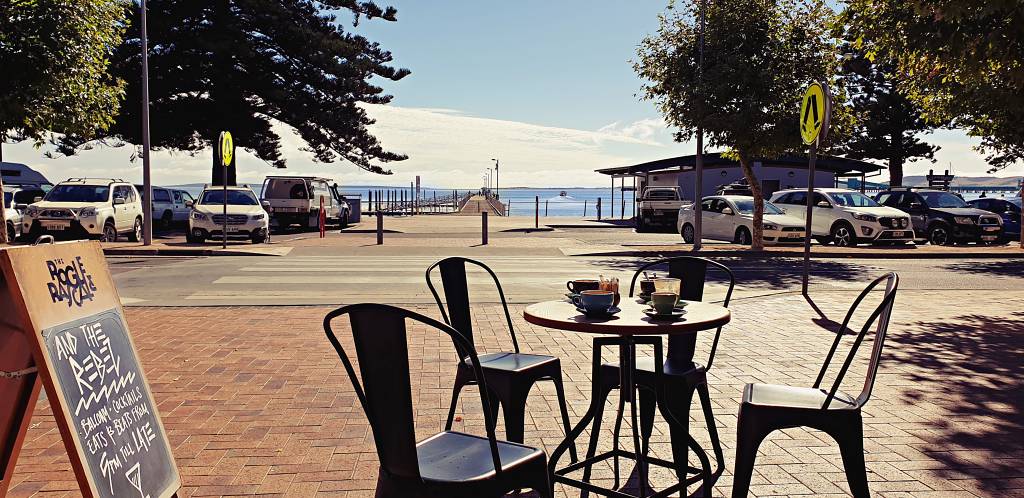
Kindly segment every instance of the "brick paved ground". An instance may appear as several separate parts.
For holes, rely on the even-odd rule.
[[[326,307],[254,307],[250,308],[131,308],[127,312],[153,392],[159,403],[185,486],[181,496],[254,495],[371,497],[377,463],[368,426],[339,363],[319,327]],[[873,493],[880,496],[1024,496],[1024,365],[1024,293],[994,296],[963,292],[904,292],[898,299],[886,355],[872,399],[865,409],[865,447]],[[726,496],[731,488],[737,404],[744,383],[757,381],[810,385],[833,336],[818,324],[828,326],[798,295],[786,294],[734,302],[734,322],[727,327],[711,377],[716,417],[726,450],[727,468],[715,491]],[[797,429],[773,434],[762,446],[751,490],[758,496],[815,494],[843,496],[848,492],[836,446],[820,433]],[[10,496],[79,494],[47,404],[41,402],[17,468]],[[411,335],[413,379],[419,435],[423,437],[442,428],[451,381],[453,356],[450,343],[426,329],[416,327]],[[589,397],[590,337],[541,329],[523,322],[519,306],[514,311],[522,349],[561,356],[574,420],[584,413]],[[548,384],[536,388],[528,406],[527,442],[553,449],[561,437],[553,388]],[[499,308],[487,305],[477,317],[480,349],[491,350],[508,345]],[[840,321],[853,293],[825,292],[815,296],[826,317]],[[474,397],[466,396],[461,429],[482,433],[482,419]],[[654,454],[667,457],[667,435],[656,428]],[[847,390],[856,391],[864,366],[848,375]],[[706,446],[696,404],[691,427]],[[611,474],[600,468],[596,478],[606,480]],[[665,474],[655,473],[653,483],[664,483]],[[559,488],[559,497],[579,494]],[[420,306],[419,310],[435,316],[435,309]]]

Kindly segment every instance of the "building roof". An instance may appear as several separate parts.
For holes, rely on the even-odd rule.
[[[633,176],[656,172],[670,172],[681,168],[685,171],[694,170],[696,162],[696,155],[688,155],[652,161],[635,165],[596,169],[598,173],[614,176]],[[863,161],[835,156],[819,155],[816,164],[818,170],[832,172],[839,176],[857,175],[875,173],[886,167]],[[797,169],[805,169],[808,165],[808,156],[800,154],[787,154],[773,160],[753,160],[767,167],[787,167]],[[721,153],[706,153],[704,157],[704,168],[708,169],[740,167],[738,161],[723,157]]]

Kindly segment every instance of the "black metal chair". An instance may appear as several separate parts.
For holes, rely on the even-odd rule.
[[[493,280],[502,304],[513,346],[513,352],[504,352],[479,355],[483,372],[488,387],[499,401],[504,415],[506,435],[508,440],[520,443],[524,442],[524,429],[526,402],[529,391],[537,381],[548,380],[553,382],[555,386],[565,434],[571,430],[564,393],[560,363],[558,357],[520,353],[519,347],[506,300],[500,283],[494,272],[482,262],[466,258],[450,257],[431,265],[426,271],[426,281],[445,322],[457,330],[475,347],[466,268],[467,263],[477,266],[487,272]],[[460,391],[464,386],[477,383],[479,378],[465,360],[458,363],[446,430],[451,430]],[[432,271],[439,269],[447,306],[447,310],[432,281]],[[491,407],[491,415],[496,418],[499,405],[495,403]],[[577,460],[575,447],[570,448],[572,462]]]
[[[485,417],[486,438],[458,432],[446,431],[416,443],[405,320],[413,320],[440,330],[450,336],[460,356],[466,359],[467,366],[482,379],[480,362],[473,348],[458,331],[433,319],[400,308],[378,304],[355,304],[334,310],[325,317],[323,325],[327,336],[339,355],[369,422],[380,462],[376,492],[377,498],[498,497],[518,489],[529,488],[546,498],[552,498],[553,490],[548,474],[546,454],[541,450],[515,443],[496,440],[494,417]],[[349,315],[362,382],[332,329],[331,320],[343,315]],[[485,413],[491,412],[486,383],[480,382],[481,400]]]
[[[722,328],[716,330],[706,366],[692,361],[698,335],[669,336],[668,354],[661,374],[656,373],[654,359],[661,356],[660,343],[655,343],[656,358],[637,358],[636,382],[639,388],[639,399],[641,435],[646,449],[652,433],[656,404],[668,423],[676,474],[682,480],[686,480],[686,473],[689,468],[687,461],[689,446],[697,447],[691,440],[688,426],[690,405],[695,392],[699,395],[703,412],[716,460],[715,471],[711,470],[707,456],[698,452],[705,476],[704,491],[710,496],[710,487],[724,469],[724,457],[711,406],[707,375],[713,363]],[[718,262],[694,256],[680,256],[647,263],[635,272],[630,284],[629,297],[633,297],[637,280],[647,269],[668,266],[668,277],[681,279],[680,297],[685,300],[702,301],[709,269],[719,272],[729,280],[722,306],[728,307],[735,285],[735,276],[729,268]],[[602,396],[606,399],[612,390],[619,388],[619,365],[606,363],[602,365],[600,380]],[[587,458],[594,456],[602,415],[598,414],[594,420]],[[621,414],[616,420],[613,444],[617,445],[621,426],[621,415],[625,398],[621,398],[618,410]],[[584,474],[584,480],[589,479],[589,467]]]
[[[897,273],[890,273],[873,281],[855,300],[845,318],[813,386],[809,388],[762,384],[746,384],[739,410],[737,447],[732,496],[738,498],[747,496],[757,450],[764,438],[774,430],[798,427],[808,427],[823,431],[838,442],[852,496],[867,498],[869,494],[863,448],[863,430],[861,409],[869,399],[877,372],[885,338],[899,281]],[[863,325],[829,391],[819,388],[853,315],[864,298],[884,280],[886,287],[884,297]],[[870,361],[861,393],[855,398],[838,389],[868,331],[877,322]]]

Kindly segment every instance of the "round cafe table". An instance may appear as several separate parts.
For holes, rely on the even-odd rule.
[[[661,353],[662,335],[669,338],[668,361],[690,362],[696,337],[700,331],[719,328],[731,320],[730,310],[722,306],[700,302],[686,301],[685,312],[679,320],[671,321],[651,318],[643,312],[649,307],[640,300],[624,297],[618,306],[622,310],[615,315],[605,318],[593,318],[585,316],[568,300],[546,301],[528,306],[523,312],[526,322],[549,328],[595,335],[593,350],[592,401],[587,413],[552,453],[549,462],[550,471],[554,481],[606,496],[624,498],[633,496],[652,497],[666,497],[703,478],[708,488],[710,469],[706,453],[691,436],[689,443],[704,465],[704,469],[688,468],[702,474],[651,494],[647,494],[647,463],[674,468],[674,463],[646,456],[647,448],[642,448],[638,427],[635,378],[636,370],[636,346],[641,343],[654,345],[654,363],[656,374],[664,373]],[[603,398],[600,394],[598,383],[601,365],[601,347],[619,346],[620,417],[624,402],[631,403],[630,414],[634,452],[620,451],[616,440],[613,450],[596,456],[590,455],[585,459],[558,470],[557,461],[603,408]],[[640,479],[638,495],[628,494],[622,490],[602,488],[585,481],[569,478],[568,474],[612,457],[621,457],[636,460]],[[616,474],[616,489],[619,480]]]

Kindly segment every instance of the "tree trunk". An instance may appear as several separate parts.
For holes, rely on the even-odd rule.
[[[891,151],[888,163],[888,167],[890,175],[890,187],[898,187],[902,186],[903,174],[903,167],[904,159],[899,151],[901,150],[901,139],[902,133],[891,135]]]
[[[763,226],[764,206],[762,188],[752,169],[752,165],[746,153],[740,151],[738,153],[742,171],[751,189],[754,204],[753,229],[751,236],[752,250],[763,250]]]
[[[8,238],[7,222],[6,217],[6,204],[4,201],[3,207],[0,211],[0,227],[4,228],[0,232],[0,244],[7,244],[11,242]],[[1,193],[4,191],[3,186],[2,172],[0,172],[0,195],[4,195]],[[3,142],[0,140],[0,164],[2,164],[3,158],[2,150]],[[12,203],[13,205],[13,198]]]

